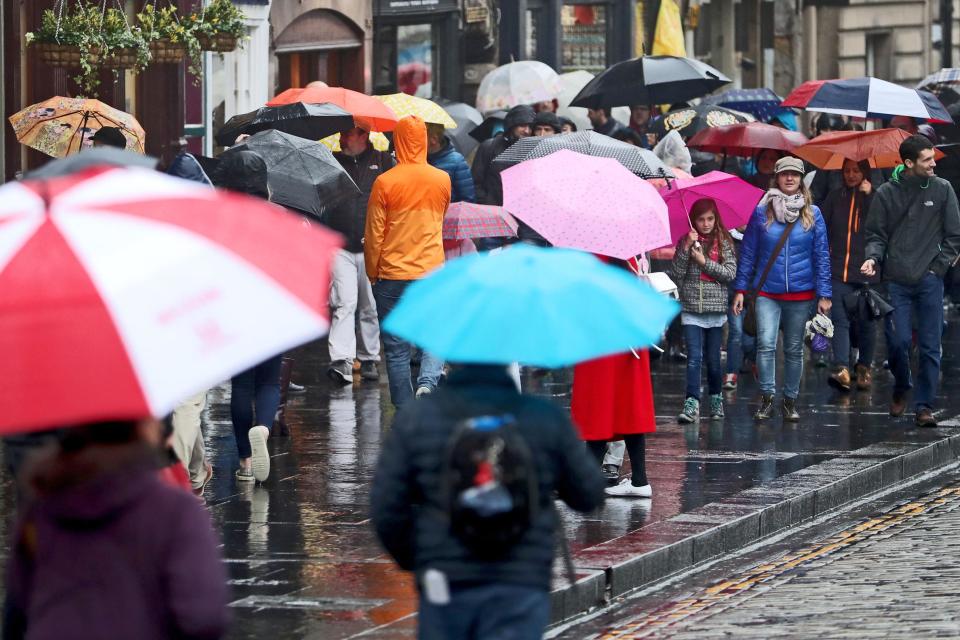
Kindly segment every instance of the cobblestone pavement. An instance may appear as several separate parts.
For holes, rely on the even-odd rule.
[[[960,611],[956,595],[960,587],[960,564],[955,560],[960,552],[960,482],[956,482],[897,506],[828,538],[761,563],[687,597],[639,614],[634,612],[645,605],[630,601],[592,622],[566,630],[561,637],[618,640],[641,638],[667,638],[683,640],[718,638],[907,638],[960,637]]]

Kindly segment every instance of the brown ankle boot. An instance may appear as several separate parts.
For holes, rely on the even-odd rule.
[[[830,375],[828,379],[828,383],[835,388],[841,391],[846,392],[850,391],[851,385],[851,378],[849,370],[845,367],[843,367],[836,372]]]
[[[856,364],[856,385],[858,390],[870,390],[872,383],[872,375],[870,367],[860,364]]]

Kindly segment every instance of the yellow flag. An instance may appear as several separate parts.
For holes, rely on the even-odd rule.
[[[686,56],[683,31],[679,6],[675,0],[661,0],[656,27],[651,55],[670,55],[684,57]]]

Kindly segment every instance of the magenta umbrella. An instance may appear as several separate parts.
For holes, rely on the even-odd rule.
[[[531,227],[556,247],[572,248],[625,260],[670,243],[667,208],[655,187],[632,173],[615,159],[588,156],[568,150],[561,150],[542,158],[525,161],[506,170],[501,174],[504,194],[504,208]]]
[[[757,204],[765,192],[735,176],[721,171],[713,171],[698,177],[676,179],[660,189],[660,194],[668,206],[671,242],[675,243],[691,229],[689,213],[694,204],[700,199],[709,198],[716,202],[719,214],[727,229],[735,228],[747,223]]]

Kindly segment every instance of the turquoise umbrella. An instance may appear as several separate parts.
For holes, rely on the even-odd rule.
[[[495,364],[512,362],[554,368],[654,344],[679,310],[679,304],[642,283],[632,272],[606,264],[589,254],[573,250],[537,248],[519,244],[496,254],[476,254],[456,259],[429,276],[411,285],[384,323],[383,329],[415,344],[450,362]]]

